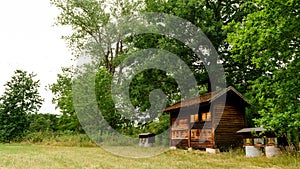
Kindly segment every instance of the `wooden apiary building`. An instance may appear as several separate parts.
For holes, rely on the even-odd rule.
[[[243,140],[241,136],[236,132],[246,126],[245,108],[249,105],[240,93],[232,87],[229,87],[219,91],[206,94],[199,97],[179,102],[165,109],[164,112],[170,113],[170,146],[174,146],[181,148],[191,147],[196,149],[203,148],[217,148],[222,149],[230,147],[243,146]]]

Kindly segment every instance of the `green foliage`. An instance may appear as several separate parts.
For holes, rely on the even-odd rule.
[[[105,119],[112,126],[117,129],[121,128],[122,117],[115,110],[110,91],[110,87],[112,76],[115,72],[116,68],[127,52],[124,42],[120,38],[121,34],[114,23],[115,20],[123,16],[128,15],[140,7],[140,3],[133,1],[120,0],[116,1],[91,0],[78,0],[74,1],[60,0],[52,0],[51,3],[59,9],[60,13],[57,19],[57,24],[64,26],[71,26],[73,31],[71,35],[64,37],[77,58],[82,51],[87,52],[99,70],[96,76],[95,88],[97,99],[97,105]],[[86,103],[81,103],[78,101],[79,106],[86,106],[89,104],[90,96],[86,96],[84,89],[86,87],[92,87],[86,85],[82,79],[90,80],[90,75],[86,75],[85,72],[76,72],[77,77],[74,80],[77,86],[79,85],[77,93],[78,98],[74,100],[84,99]],[[82,124],[91,120],[94,123],[100,124],[100,128],[105,128],[105,126],[101,126],[104,119],[98,114],[93,114],[94,117],[82,117]],[[62,107],[64,104],[69,105],[74,103],[70,96],[64,100],[66,101],[61,101]],[[97,111],[88,106],[92,111],[82,110],[88,114]],[[63,99],[61,95],[57,95],[57,98]],[[59,87],[57,91],[62,90]],[[80,96],[79,92],[83,92]],[[106,27],[110,24],[109,28]],[[68,100],[71,104],[67,103]]]
[[[62,74],[58,74],[57,77],[57,82],[50,85],[49,87],[52,92],[54,95],[52,102],[56,104],[56,108],[60,108],[59,109],[62,113],[62,114],[58,121],[58,129],[62,131],[67,130],[79,132],[83,131],[79,121],[76,114],[73,101],[72,80],[74,73],[71,68],[62,68]]]
[[[170,128],[170,114],[160,114],[157,121],[154,121],[149,124],[147,128],[148,131],[157,135],[162,133]]]
[[[148,0],[145,2],[146,6],[145,11],[150,12],[161,12],[171,14],[180,17],[189,21],[193,24],[200,28],[212,43],[219,55],[217,60],[222,60],[226,75],[227,85],[237,87],[243,94],[245,91],[245,87],[239,87],[245,85],[241,75],[243,70],[236,70],[237,64],[245,64],[242,62],[237,62],[231,59],[230,54],[231,53],[229,44],[225,41],[230,30],[221,29],[232,21],[236,21],[237,22],[242,21],[243,17],[255,9],[252,5],[242,0],[238,1],[230,0],[231,1],[220,0],[216,1],[200,0],[193,0],[185,1],[177,0],[173,1],[159,0]],[[155,36],[150,38],[147,34],[142,42],[147,43],[146,47],[150,46],[155,48],[168,50],[174,53],[184,60],[193,72],[200,88],[206,88],[205,92],[215,90],[217,89],[211,88],[210,80],[205,66],[211,65],[211,58],[200,58],[190,51],[181,43],[166,37]],[[223,80],[218,77],[209,77],[212,79]],[[177,29],[175,25],[173,29]],[[212,64],[218,64],[217,62]]]
[[[32,114],[28,116],[29,122],[30,120],[29,131],[27,132],[40,132],[53,131],[57,131],[58,129],[58,122],[59,118],[54,114]]]
[[[112,1],[94,0],[90,1],[86,0],[71,1],[61,0],[53,0],[50,2],[61,11],[57,19],[57,24],[64,26],[71,26],[73,31],[71,35],[65,37],[70,47],[74,52],[77,58],[82,51],[87,52],[99,69],[98,73],[96,74],[95,85],[96,97],[97,105],[104,117],[104,119],[98,114],[88,114],[97,110],[88,106],[91,110],[81,110],[91,116],[87,117],[82,117],[82,123],[86,122],[90,125],[89,121],[100,126],[100,130],[106,128],[106,125],[102,126],[105,120],[116,129],[122,128],[124,123],[130,125],[128,121],[124,122],[124,119],[116,112],[110,91],[112,75],[114,74],[119,63],[124,58],[127,51],[123,42],[120,38],[120,34],[119,30],[116,30],[113,21],[131,13],[141,5],[134,1]],[[85,103],[77,101],[78,107],[90,104],[89,99],[84,89],[86,87],[90,88],[92,86],[87,86],[82,79],[90,80],[90,75],[86,75],[85,72],[76,72],[77,78],[73,79],[78,87],[76,91],[79,97],[74,100],[85,100]],[[75,111],[69,106],[74,104],[71,94],[65,94],[66,98],[62,95],[56,94],[57,103],[61,103],[58,107],[62,108],[65,104],[69,109],[65,111],[69,113]],[[53,86],[52,91],[59,93],[65,93],[62,88]],[[64,82],[71,90],[71,86],[66,82],[61,81],[59,86],[63,86]],[[74,117],[78,114],[73,113],[69,117],[69,119]],[[62,120],[62,124],[70,124]],[[107,29],[108,24],[112,25]],[[67,120],[67,118],[62,118],[63,120]],[[83,92],[80,96],[79,92]]]
[[[96,77],[96,82],[95,89],[96,93],[97,103],[102,115],[103,115],[105,119],[113,128],[117,129],[118,121],[121,117],[116,112],[114,103],[112,99],[112,94],[110,90],[111,86],[112,77],[110,73],[105,69],[101,69],[97,72]]]
[[[168,97],[169,103],[167,104],[172,104],[172,101],[177,100],[179,97],[180,99],[179,94],[178,85],[174,79],[170,76],[167,75],[164,71],[160,70],[152,69],[148,69],[136,75],[131,82],[130,85],[129,91],[131,102],[139,111],[143,112],[150,109],[151,106],[155,106],[156,105],[150,105],[155,103],[150,103],[150,96],[152,91],[156,89],[161,89],[169,98]],[[158,112],[149,112],[148,116],[150,116],[147,118],[152,120],[158,117]],[[156,98],[156,100],[164,101],[163,98]],[[160,96],[155,96],[158,97]]]
[[[245,75],[253,74],[252,78],[246,78],[249,87],[248,96],[251,100],[252,104],[251,112],[259,114],[260,118],[255,119],[256,125],[263,126],[274,131],[279,135],[284,135],[288,133],[300,130],[300,111],[299,98],[300,94],[299,85],[300,74],[299,63],[299,51],[300,41],[298,28],[300,27],[299,16],[299,11],[300,7],[298,1],[293,0],[289,1],[278,0],[272,1],[266,0],[252,1],[258,8],[258,10],[250,14],[241,22],[233,22],[226,28],[235,31],[229,34],[228,41],[232,46],[232,58],[238,62],[246,62],[246,69],[242,69]]]
[[[225,69],[227,84],[235,87],[249,98],[252,105],[247,111],[247,119],[256,119],[247,123],[261,125],[269,129],[277,131],[278,135],[289,133],[298,133],[300,124],[299,105],[299,59],[299,3],[294,0],[287,1],[279,0],[272,1],[268,0],[259,0],[251,1],[245,0],[231,1],[219,0],[215,1],[203,0],[175,1],[157,0],[148,0],[144,2],[120,1],[107,2],[94,0],[90,1],[84,0],[69,1],[65,0],[51,0],[52,4],[62,11],[56,20],[58,25],[70,25],[74,32],[66,38],[70,46],[76,54],[82,51],[87,51],[92,57],[93,61],[100,70],[96,73],[95,88],[98,108],[103,112],[104,119],[97,119],[96,123],[102,124],[105,119],[112,127],[130,135],[134,135],[145,130],[159,133],[169,125],[166,115],[158,116],[159,120],[148,123],[138,122],[140,127],[135,127],[134,120],[138,120],[127,111],[125,115],[134,119],[126,119],[115,107],[110,89],[112,77],[117,69],[120,74],[125,72],[123,67],[117,68],[121,62],[132,52],[139,49],[155,48],[169,51],[177,55],[189,66],[197,80],[198,85],[202,93],[212,90],[205,66],[210,65],[209,58],[199,58],[183,43],[169,37],[153,34],[145,34],[129,37],[124,40],[119,39],[121,34],[113,23],[110,30],[104,29],[111,21],[139,10],[144,7],[142,11],[151,12],[161,12],[171,14],[186,19],[200,28],[208,37],[219,53],[218,59],[222,62]],[[180,99],[180,95],[177,85],[173,79],[163,72],[158,70],[149,70],[138,73],[132,80],[130,87],[130,99],[135,109],[144,112],[150,109],[149,96],[154,89],[162,89],[168,96],[168,105]],[[58,83],[51,89],[56,95],[55,101],[63,113],[61,124],[63,130],[75,128],[80,123],[75,120],[76,114],[73,106],[73,98],[71,90],[71,79],[73,75],[69,74],[59,78]],[[90,77],[82,73],[77,77]],[[89,96],[81,96],[80,99],[84,99]],[[108,8],[111,12],[106,12]]]
[[[231,20],[241,21],[243,17],[253,9],[247,9],[249,10],[238,8],[244,1],[198,1],[200,0],[181,1],[147,0],[145,3],[145,9],[142,11],[151,12],[161,12],[171,14],[180,17],[189,21],[200,28],[208,37],[214,46],[218,51],[220,55],[218,59],[222,60],[226,68],[227,74],[236,73],[230,69],[235,63],[230,62],[228,43],[225,40],[227,36],[227,30],[222,29],[223,26],[228,24]],[[150,34],[144,34],[135,36],[131,39],[133,46],[139,49],[144,49],[153,48],[166,50],[175,54],[181,58],[190,68],[196,78],[201,94],[208,92],[206,91],[216,90],[215,88],[211,88],[210,80],[205,66],[211,65],[211,58],[200,58],[182,42],[162,35]],[[136,75],[133,79],[130,85],[130,99],[134,106],[140,111],[150,110],[149,94],[156,89],[161,89],[167,96],[168,101],[166,105],[170,105],[180,100],[180,91],[178,91],[178,85],[172,77],[168,76],[163,72],[159,70],[147,70]],[[162,124],[155,122],[141,125],[149,125],[149,128],[154,131],[167,129],[166,126],[170,126],[168,122],[162,120]],[[238,82],[231,80],[229,85],[232,85],[237,86],[241,81]],[[219,77],[210,77],[219,81],[224,80]],[[188,32],[189,31],[184,32],[188,38]],[[178,29],[175,25],[172,29]],[[150,113],[150,119],[153,118]],[[147,131],[148,127],[145,128]]]
[[[209,65],[209,58],[201,59],[194,54],[187,46],[177,40],[160,35],[144,34],[128,38],[124,40],[119,39],[121,34],[120,30],[116,30],[113,23],[109,30],[104,29],[111,21],[133,13],[144,7],[143,11],[152,12],[160,12],[172,14],[188,20],[195,25],[201,28],[221,54],[228,52],[225,40],[227,31],[222,29],[222,26],[227,24],[232,20],[241,20],[247,12],[238,8],[242,1],[198,1],[194,0],[188,1],[163,1],[149,0],[144,3],[131,1],[117,1],[107,2],[94,0],[90,1],[82,0],[78,1],[52,0],[52,4],[62,11],[57,19],[57,25],[68,25],[72,27],[74,33],[66,38],[72,49],[78,54],[78,51],[86,51],[91,55],[99,69],[96,80],[96,87],[97,103],[106,121],[116,129],[121,129],[127,133],[132,133],[139,132],[131,126],[137,121],[141,130],[146,124],[135,117],[129,114],[133,112],[125,112],[127,119],[126,119],[114,107],[115,106],[111,98],[110,88],[112,75],[116,72],[116,68],[121,61],[134,49],[139,49],[154,48],[167,50],[179,56],[189,66],[197,80],[201,93],[211,90],[210,84],[205,66]],[[136,109],[141,112],[145,112],[150,109],[149,94],[156,89],[162,89],[168,96],[168,105],[180,100],[180,94],[178,90],[178,86],[173,78],[158,70],[148,70],[138,74],[134,77],[130,86],[130,99]],[[149,114],[149,119],[154,119],[157,113]],[[125,72],[121,66],[118,71],[120,73]],[[60,103],[68,105],[67,101]],[[71,101],[71,97],[65,99]],[[106,12],[108,8],[111,12]],[[228,59],[224,57],[224,60]]]
[[[84,147],[97,146],[90,139],[86,134],[82,134],[75,132],[65,130],[67,131],[47,131],[31,132],[27,133],[22,139],[22,142],[38,144],[50,145],[61,146],[77,146]]]
[[[113,21],[127,15],[131,14],[135,11],[142,5],[134,0],[118,0],[114,1],[96,0],[77,0],[73,1],[65,0],[51,0],[51,4],[58,8],[60,10],[60,14],[58,15],[56,24],[63,26],[71,26],[72,30],[72,34],[64,37],[68,43],[73,52],[76,57],[79,57],[83,51],[90,53],[93,57],[94,61],[100,66],[104,66],[110,73],[114,74],[119,58],[119,54],[126,53],[123,42],[120,38],[120,34],[119,30],[116,30]],[[107,28],[110,23],[111,27]]]
[[[89,36],[94,36],[98,32],[100,28],[107,24],[110,16],[104,10],[106,6],[103,0],[99,1],[95,0],[77,0],[73,1],[65,0],[51,0],[51,4],[55,6],[59,9],[61,13],[57,18],[57,25],[70,25],[74,31],[71,35],[63,37],[68,41],[69,45],[77,55],[79,53],[78,49],[82,49],[85,43]]]
[[[0,98],[1,103],[0,112],[0,141],[8,142],[14,140],[18,140],[24,133],[29,127],[30,123],[28,119],[28,115],[32,113],[36,113],[41,106],[43,100],[40,96],[38,91],[39,85],[39,81],[34,81],[35,74],[20,70],[16,70],[10,81],[5,84],[5,90],[4,94]]]

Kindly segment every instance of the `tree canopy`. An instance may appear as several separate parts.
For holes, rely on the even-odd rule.
[[[293,130],[299,131],[300,125],[300,111],[299,107],[300,99],[299,81],[300,77],[299,58],[299,50],[300,42],[298,29],[300,25],[299,12],[299,3],[296,1],[288,1],[276,0],[274,1],[265,0],[261,1],[252,1],[258,8],[258,10],[248,15],[240,22],[232,21],[226,29],[231,29],[234,31],[229,34],[227,39],[232,47],[232,53],[231,57],[236,61],[246,61],[248,69],[242,71],[246,74],[253,73],[257,76],[253,79],[248,79],[248,97],[252,102],[252,106],[250,112],[259,114],[260,118],[255,118],[256,125],[263,126],[280,134],[287,133]]]
[[[138,1],[125,1],[119,0],[107,2],[100,0],[94,0],[90,1],[84,0],[69,1],[65,0],[51,0],[52,4],[62,11],[56,20],[58,25],[68,25],[72,27],[74,33],[65,37],[78,58],[80,52],[86,52],[92,56],[93,63],[99,69],[96,73],[96,85],[95,90],[97,98],[97,105],[105,109],[104,116],[116,128],[130,124],[134,128],[133,123],[125,120],[115,107],[110,90],[114,74],[127,72],[125,67],[117,67],[131,54],[139,50],[153,48],[169,51],[177,55],[188,65],[197,81],[200,94],[216,90],[211,84],[206,67],[212,64],[223,65],[225,72],[227,85],[233,86],[246,96],[252,105],[247,111],[249,121],[254,125],[263,126],[276,132],[280,135],[299,131],[300,122],[299,97],[299,48],[300,44],[299,37],[299,3],[295,0],[284,1],[257,0],[252,1],[244,0],[191,0],[187,1],[175,0],[170,1],[164,0],[147,0],[143,3]],[[117,29],[114,21],[124,16],[136,13],[137,12],[159,12],[174,15],[187,20],[201,29],[215,47],[219,55],[216,63],[212,63],[206,58],[200,58],[182,42],[170,37],[149,33],[134,35],[121,39],[122,32]],[[132,78],[130,89],[130,100],[136,109],[145,112],[150,109],[151,105],[149,97],[153,91],[159,88],[168,96],[169,104],[180,100],[180,92],[174,79],[163,71],[154,69],[150,69],[139,73]],[[157,116],[160,120],[147,124],[149,130],[160,132],[154,126],[165,126],[167,116]],[[58,107],[72,104],[71,93],[64,95],[55,95],[62,105]],[[62,92],[67,88],[69,93],[70,87],[57,88],[57,93]],[[61,82],[61,87],[65,84],[70,85],[70,80]],[[110,29],[104,29],[109,23],[113,23]],[[67,109],[69,113],[75,110]],[[76,76],[82,78],[84,74]],[[173,27],[177,29],[179,25]]]
[[[31,73],[27,73],[26,71],[20,70],[16,70],[10,81],[5,84],[5,90],[4,94],[0,98],[1,103],[0,112],[0,141],[10,141],[15,139],[19,139],[29,127],[28,114],[37,113],[42,104],[43,100],[39,94],[38,87],[39,89],[39,80],[34,80],[35,74]]]
[[[74,73],[72,69],[70,68],[62,68],[62,73],[57,75],[57,81],[49,86],[49,88],[52,92],[54,96],[52,100],[52,102],[56,104],[56,108],[58,108],[62,114],[57,124],[58,124],[58,129],[61,130],[69,130],[71,131],[82,132],[82,128],[78,119],[77,116],[74,106],[73,99],[72,84],[72,80]]]

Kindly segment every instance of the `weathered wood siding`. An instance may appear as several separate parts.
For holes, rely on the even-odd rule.
[[[236,133],[239,130],[245,127],[245,110],[246,109],[236,105],[231,101],[225,105],[224,110],[222,116],[220,116],[222,108],[221,106],[217,105],[214,106],[214,110],[215,130],[214,137],[215,145],[216,147],[221,148],[234,147],[242,145],[242,137]],[[218,120],[219,120],[219,124],[216,124]]]
[[[180,139],[171,139],[171,146],[174,146],[178,148],[184,148],[188,147],[188,140],[186,139],[178,140]]]
[[[213,106],[212,113],[212,121],[203,123],[195,123],[192,127],[190,124],[190,113],[186,112],[179,117],[178,118],[178,113],[171,113],[171,137],[170,145],[180,148],[192,147],[195,148],[224,148],[240,146],[242,145],[242,139],[241,135],[236,134],[237,131],[245,127],[245,107],[235,105],[235,103],[228,101],[224,107],[220,105],[216,104]],[[193,137],[193,130],[200,130],[197,132],[201,133],[199,136]],[[207,111],[207,109],[199,111],[199,117],[202,113]],[[215,123],[219,120],[218,124]],[[215,133],[214,131],[215,126]],[[211,125],[214,124],[214,126]]]
[[[225,95],[219,96],[218,99],[213,100],[210,102],[205,102],[200,104],[200,109],[193,108],[193,105],[183,108],[182,112],[179,116],[179,108],[174,109],[170,111],[171,117],[170,124],[171,128],[170,137],[170,146],[175,146],[181,148],[191,147],[196,148],[215,148],[226,149],[229,147],[233,147],[242,146],[242,136],[235,133],[239,130],[246,127],[245,116],[245,108],[248,104],[241,98],[242,97],[231,90]],[[225,105],[220,104],[224,99],[226,95],[226,101]],[[194,119],[199,119],[198,122],[192,123],[191,122],[197,121]],[[198,118],[194,115],[198,113]],[[209,115],[212,120],[208,120]],[[203,114],[206,116],[201,116]],[[200,117],[202,119],[200,122]]]
[[[212,125],[212,121],[207,121],[203,122],[195,123],[191,128],[191,147],[196,148],[212,148],[213,146],[213,141],[214,137],[213,136]],[[202,112],[203,113],[207,113],[209,111],[209,107],[204,107],[202,106],[198,114],[200,119],[198,120],[200,121]],[[196,136],[193,136],[193,131],[197,133]]]
[[[175,146],[179,148],[184,148],[190,146],[188,145],[189,129],[189,112],[186,110],[185,112],[180,114],[180,116],[178,111],[176,112],[171,113],[171,117],[170,124],[171,122],[170,142],[170,146]]]
[[[187,109],[179,116],[178,117],[178,112],[175,112],[171,113],[171,132],[170,136],[171,140],[170,142],[170,146],[175,146],[179,148],[193,147],[194,148],[212,148],[213,146],[213,142],[212,123],[211,121],[203,122],[200,121],[201,117],[201,114],[204,113],[208,112],[208,108],[207,106],[204,110],[202,106],[201,111],[196,113],[195,110],[191,109]],[[194,114],[198,114],[199,118],[199,122],[191,123],[191,118],[190,120],[191,115],[196,115]]]

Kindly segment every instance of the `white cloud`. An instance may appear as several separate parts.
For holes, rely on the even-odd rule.
[[[60,27],[53,27],[54,19],[58,14],[56,8],[50,5],[49,1],[41,0],[31,0],[27,1],[2,1],[0,7],[0,89],[0,95],[5,91],[3,85],[10,79],[13,74],[14,70],[19,69],[25,70],[29,72],[33,72],[37,74],[37,79],[40,79],[41,83],[41,95],[45,98],[45,102],[40,112],[47,113],[58,113],[54,109],[54,105],[51,104],[52,95],[50,91],[45,91],[45,86],[56,81],[56,75],[60,72],[60,68],[71,65],[71,59],[72,57],[64,41],[59,37],[68,34],[69,29]]]

